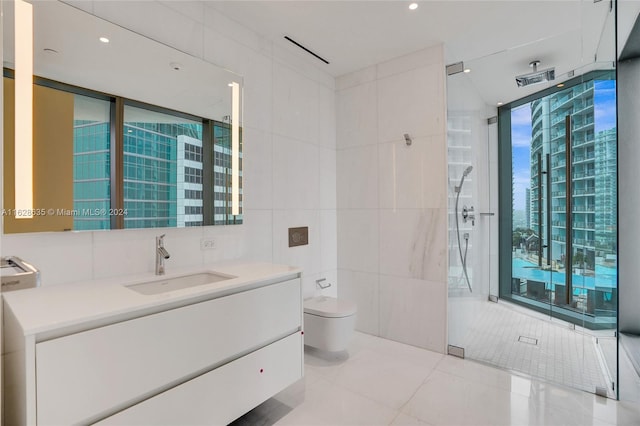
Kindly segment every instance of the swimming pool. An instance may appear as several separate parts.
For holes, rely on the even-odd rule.
[[[555,284],[565,285],[565,273],[545,271],[538,269],[538,265],[520,258],[512,258],[512,277],[530,280],[540,281],[548,283],[551,279],[551,290],[555,290]],[[573,279],[572,281],[574,289],[581,288],[586,290],[598,288],[617,288],[617,269],[596,265],[595,276],[587,276],[576,274],[572,275]]]

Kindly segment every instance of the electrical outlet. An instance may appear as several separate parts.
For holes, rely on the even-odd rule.
[[[202,250],[211,250],[216,248],[216,242],[214,238],[212,237],[208,237],[206,238],[202,238],[200,243],[201,249]]]

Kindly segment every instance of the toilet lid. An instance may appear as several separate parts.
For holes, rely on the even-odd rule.
[[[333,318],[345,317],[353,315],[356,313],[357,308],[356,304],[351,301],[322,296],[309,299],[304,301],[304,312],[310,314],[324,317]]]

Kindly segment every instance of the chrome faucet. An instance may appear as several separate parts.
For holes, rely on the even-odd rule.
[[[473,226],[475,226],[475,215],[474,208],[473,206],[469,207],[465,205],[462,210],[462,214],[463,222],[465,223],[469,220],[471,220]]]
[[[163,275],[165,272],[164,264],[164,260],[169,258],[170,255],[164,246],[164,240],[165,234],[156,237],[156,260],[155,275]]]

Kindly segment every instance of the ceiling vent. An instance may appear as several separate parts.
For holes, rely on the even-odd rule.
[[[284,36],[285,39],[313,56],[328,65],[330,63],[329,62],[314,52],[299,43],[287,36]]]

